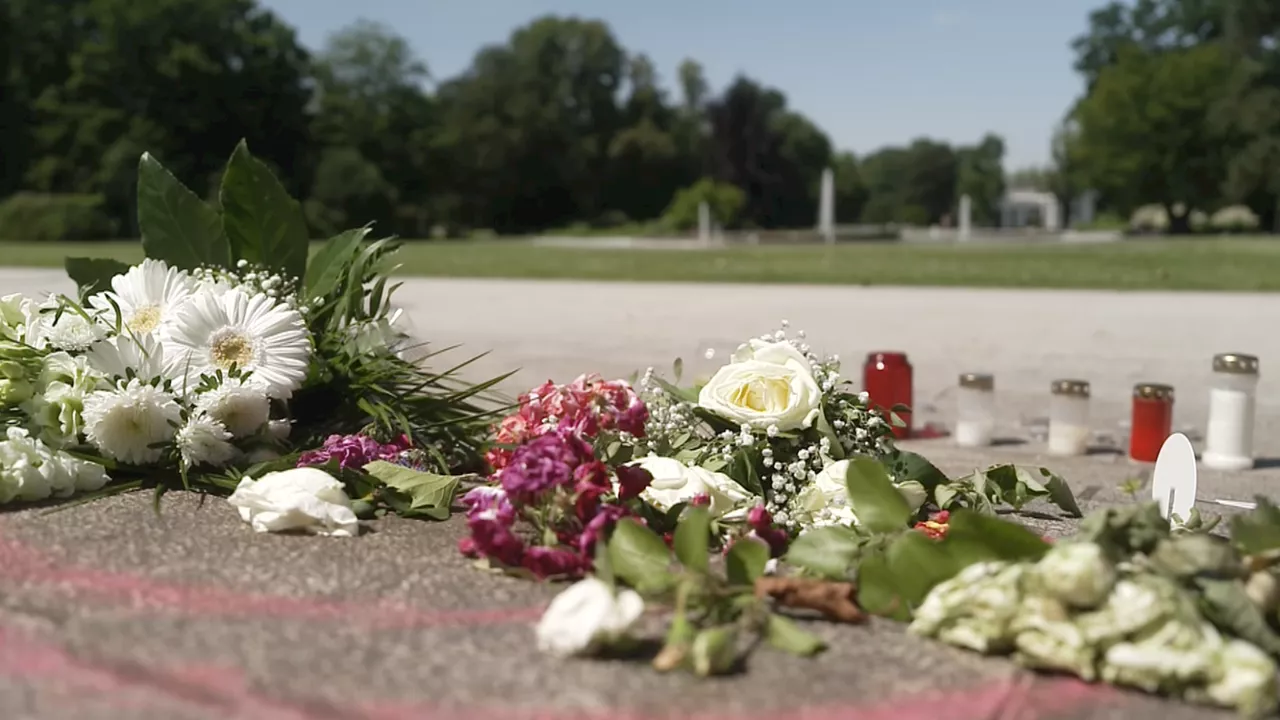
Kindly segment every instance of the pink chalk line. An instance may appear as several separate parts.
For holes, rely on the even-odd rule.
[[[252,718],[256,720],[582,720],[654,720],[677,717],[686,720],[727,720],[746,717],[761,720],[980,720],[1031,720],[1123,700],[1120,693],[1074,680],[1038,679],[1026,674],[986,683],[967,690],[912,695],[872,705],[822,704],[731,716],[712,712],[681,712],[641,713],[622,708],[585,711],[530,708],[526,706],[462,708],[413,703],[364,703],[353,706],[300,702],[270,697],[251,688],[243,673],[235,669],[197,664],[181,665],[169,671],[85,661],[23,632],[0,628],[0,674],[39,682],[62,683],[74,692],[64,700],[105,701],[117,706],[146,707],[181,705],[216,711],[218,718]]]
[[[528,623],[538,619],[544,607],[535,607],[432,611],[384,601],[360,602],[273,595],[165,582],[130,573],[108,571],[55,563],[37,551],[7,538],[0,538],[0,580],[20,581],[70,591],[102,600],[123,602],[135,608],[209,617],[264,618],[323,621],[342,621],[376,629],[452,626],[465,627]]]

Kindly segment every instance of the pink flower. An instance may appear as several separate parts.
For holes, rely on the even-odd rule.
[[[621,466],[614,470],[619,483],[618,497],[620,501],[626,501],[638,497],[649,487],[653,480],[653,476],[649,471],[637,466]]]
[[[530,547],[525,553],[521,565],[540,579],[545,579],[551,577],[575,577],[581,574],[585,568],[585,564],[581,556],[565,548]]]
[[[752,532],[746,537],[760,540],[769,546],[772,557],[778,557],[784,554],[789,544],[790,539],[785,530],[774,526],[772,516],[763,505],[751,508],[747,515],[747,524]]]

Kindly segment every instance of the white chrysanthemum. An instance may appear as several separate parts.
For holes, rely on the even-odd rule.
[[[85,356],[90,366],[95,370],[108,378],[119,379],[127,379],[131,376],[147,382],[168,377],[164,361],[163,348],[151,335],[119,335],[111,339],[100,341],[91,346]]]
[[[222,424],[234,436],[238,438],[250,437],[258,433],[269,420],[270,401],[262,388],[237,378],[225,378],[218,387],[200,394],[195,401],[196,409]]]
[[[198,384],[201,375],[237,368],[250,373],[249,382],[264,389],[269,397],[287,399],[305,378],[311,354],[311,340],[301,314],[264,294],[250,295],[237,288],[219,296],[209,293],[197,293],[175,312],[174,321],[160,328],[166,357],[179,370],[185,372],[187,386],[192,387]]]
[[[171,318],[174,310],[191,295],[194,284],[187,272],[169,266],[162,260],[148,259],[111,279],[112,290],[96,294],[89,299],[89,304],[113,320],[118,306],[123,326],[137,336],[150,335],[164,322]]]
[[[184,466],[191,467],[206,464],[215,467],[223,467],[235,457],[236,449],[229,441],[232,436],[223,424],[214,419],[202,414],[193,414],[177,433],[176,441]]]
[[[72,352],[82,352],[107,334],[107,328],[75,307],[60,307],[56,301],[49,301],[32,310],[24,341],[33,347],[42,348],[50,347],[54,349]]]
[[[154,462],[160,459],[164,452],[162,445],[173,440],[181,420],[181,409],[171,394],[135,379],[113,390],[99,390],[85,398],[83,414],[86,437],[104,455],[122,462],[138,465]]]

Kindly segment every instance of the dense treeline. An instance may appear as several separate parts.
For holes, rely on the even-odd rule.
[[[1089,15],[1089,31],[1075,41],[1076,68],[1088,82],[1085,95],[1070,109],[1055,141],[1054,166],[1041,176],[1047,187],[1065,198],[1087,188],[1098,189],[1107,205],[1124,215],[1149,205],[1166,214],[1168,230],[1185,233],[1201,218],[1236,203],[1246,206],[1265,229],[1280,229],[1280,11],[1277,0],[1138,0],[1129,3],[1113,2]]]
[[[4,0],[0,13],[0,198],[0,233],[31,238],[131,235],[135,169],[140,152],[149,150],[193,188],[214,195],[224,156],[241,136],[286,179],[318,235],[375,219],[381,230],[409,237],[476,232],[520,233],[567,227],[692,226],[705,199],[720,222],[732,227],[804,227],[815,223],[822,169],[834,168],[839,222],[934,224],[954,216],[960,195],[972,197],[975,224],[999,223],[998,203],[1006,188],[1002,139],[991,135],[963,148],[923,138],[858,157],[834,148],[828,135],[788,104],[783,93],[742,76],[716,92],[692,59],[664,83],[645,54],[622,48],[603,22],[547,16],[517,30],[504,42],[482,49],[458,78],[435,78],[405,39],[386,27],[361,21],[337,34],[314,54],[301,47],[292,28],[252,0]],[[1108,5],[1089,16],[1089,31],[1076,41],[1077,69],[1089,81],[1086,93],[1069,109],[1055,139],[1053,163],[1014,180],[1055,192],[1065,204],[1087,188],[1099,190],[1103,207],[1120,218],[1154,205],[1172,231],[1189,230],[1198,218],[1232,204],[1245,204],[1269,229],[1280,219],[1280,5],[1271,0],[1139,0]]]
[[[130,214],[136,158],[147,149],[195,189],[215,189],[223,157],[241,136],[259,156],[280,168],[318,234],[374,219],[382,230],[419,238],[438,230],[516,233],[582,224],[605,227],[656,220],[684,228],[696,222],[698,201],[707,199],[723,224],[748,227],[810,227],[816,220],[820,178],[825,167],[835,168],[839,220],[935,222],[953,212],[958,193],[972,193],[979,214],[990,214],[1002,190],[1002,142],[993,136],[965,149],[925,140],[860,158],[836,150],[826,133],[788,105],[784,94],[742,76],[715,93],[694,60],[685,61],[673,82],[662,83],[648,57],[622,48],[604,23],[574,18],[542,17],[477,53],[469,69],[456,79],[432,78],[407,41],[384,26],[361,22],[339,33],[314,55],[301,48],[291,27],[250,0],[5,0],[3,40],[8,66],[1,71],[0,196],[26,191],[21,206],[34,222],[56,210],[60,230],[93,235],[98,201],[120,235],[135,232]]]

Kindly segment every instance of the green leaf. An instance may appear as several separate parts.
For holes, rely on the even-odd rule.
[[[145,254],[149,258],[166,261],[169,265],[188,270],[204,265],[229,267],[231,258],[230,245],[219,213],[194,194],[149,154],[144,153],[139,161],[137,195],[138,222]]]
[[[896,538],[886,552],[886,560],[889,570],[894,578],[894,584],[903,602],[912,610],[921,604],[930,590],[939,583],[953,577],[962,569],[961,564],[942,543],[931,539],[920,532],[906,532]]]
[[[857,582],[858,590],[858,605],[870,613],[904,622],[910,619],[911,615],[910,609],[903,599],[897,586],[895,578],[884,555],[878,553],[867,556],[859,565]]]
[[[920,483],[928,490],[932,491],[936,488],[947,483],[949,479],[943,472],[922,456],[916,453],[905,451],[898,451],[895,464],[895,475],[900,481],[914,480]]]
[[[662,538],[634,520],[624,519],[617,523],[608,543],[609,559],[615,576],[643,593],[658,592],[670,586],[674,579],[670,570],[670,553]]]
[[[1250,554],[1257,554],[1280,548],[1280,511],[1267,498],[1259,496],[1256,500],[1256,508],[1247,514],[1234,517],[1231,522],[1231,536],[1234,543],[1244,552]]]
[[[364,471],[392,488],[408,495],[410,499],[409,509],[414,512],[423,514],[438,519],[447,519],[460,481],[458,477],[423,472],[384,461],[376,461],[365,466]]]
[[[1223,538],[1200,533],[1192,533],[1166,538],[1160,542],[1150,557],[1152,567],[1163,574],[1179,579],[1184,579],[1197,576],[1208,577],[1239,577],[1245,571],[1241,559],[1230,543]]]
[[[847,493],[849,504],[862,527],[874,533],[892,533],[905,529],[913,513],[907,501],[893,484],[881,462],[867,456],[858,456],[851,459],[846,477]]]
[[[677,357],[673,362],[673,379],[675,383],[679,383],[682,379],[684,366],[682,358]]]
[[[1034,472],[1038,472],[1049,501],[1072,517],[1081,518],[1083,514],[1069,486],[1064,479],[1046,468],[1037,468],[1033,470],[1028,468],[1019,467],[1019,477],[1026,478]]]
[[[727,474],[746,490],[756,496],[761,496],[765,493],[757,471],[758,466],[762,460],[760,452],[752,448],[742,448],[734,453],[733,460],[729,467]]]
[[[230,244],[232,257],[280,271],[296,278],[305,278],[310,235],[300,204],[292,198],[266,165],[251,155],[245,142],[241,141],[230,158],[222,182],[220,198],[223,209],[223,226]]]
[[[956,498],[961,492],[950,483],[937,485],[933,492],[934,503],[941,509],[948,509]]]
[[[708,510],[702,507],[691,507],[676,528],[673,538],[673,545],[676,556],[685,567],[696,572],[705,573],[709,571],[709,540],[711,519]]]
[[[1269,626],[1263,613],[1248,596],[1244,584],[1236,580],[1200,579],[1195,582],[1200,589],[1200,603],[1206,617],[1217,626],[1257,646],[1273,656],[1280,656],[1280,637]]]
[[[744,537],[736,541],[730,549],[726,558],[726,573],[729,583],[733,585],[754,585],[755,581],[763,575],[770,556],[770,551],[766,543],[754,538]]]
[[[309,263],[303,285],[306,298],[326,297],[337,288],[369,231],[368,227],[349,230],[332,237],[321,246]]]
[[[784,558],[786,563],[834,580],[847,580],[851,568],[859,557],[863,541],[858,534],[851,529],[839,527],[823,527],[806,531],[792,542]]]
[[[1024,526],[989,515],[969,510],[957,510],[952,513],[949,520],[947,535],[943,542],[958,564],[957,571],[973,563],[991,560],[1020,561],[1037,561],[1052,547],[1045,540]]]
[[[131,266],[118,260],[102,258],[68,257],[63,262],[68,275],[77,285],[82,300],[95,293],[110,289],[112,278],[128,271]]]
[[[815,655],[827,647],[822,639],[811,633],[802,629],[794,621],[781,615],[771,614],[768,619],[765,631],[765,638],[774,647],[785,652],[804,657]]]

